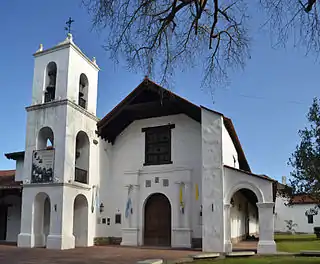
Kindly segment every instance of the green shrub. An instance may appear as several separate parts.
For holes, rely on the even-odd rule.
[[[314,227],[314,234],[316,234],[317,238],[320,239],[320,227]]]

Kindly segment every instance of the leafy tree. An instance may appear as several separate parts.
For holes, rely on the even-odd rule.
[[[119,55],[123,55],[127,62],[129,69],[152,73],[154,69],[158,74],[161,83],[167,82],[169,78],[176,70],[180,71],[191,67],[198,63],[203,64],[203,85],[211,86],[213,82],[226,82],[230,69],[242,68],[249,57],[249,39],[250,33],[248,29],[249,15],[249,8],[253,9],[254,5],[261,7],[269,16],[264,26],[270,26],[271,35],[276,38],[277,44],[285,44],[291,35],[296,36],[297,43],[306,47],[308,51],[318,52],[320,48],[320,27],[317,9],[320,1],[312,0],[261,0],[257,1],[247,0],[114,0],[82,0],[83,5],[93,17],[93,28],[100,30],[107,28],[109,35],[104,46],[106,50],[110,51],[113,59],[118,62]],[[255,10],[253,14],[260,16]]]
[[[292,188],[292,192],[291,196],[294,194],[306,194],[319,204],[320,200],[320,185],[319,181],[320,177],[320,107],[318,99],[315,97],[307,115],[309,125],[303,129],[298,131],[301,141],[297,146],[290,159],[289,160],[288,164],[292,166],[293,170],[291,174],[290,184]]]

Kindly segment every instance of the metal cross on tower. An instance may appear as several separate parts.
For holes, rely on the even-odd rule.
[[[67,25],[67,27],[65,27],[65,30],[69,32],[67,33],[71,33],[71,26],[73,22],[75,22],[70,16],[69,19],[66,23]]]

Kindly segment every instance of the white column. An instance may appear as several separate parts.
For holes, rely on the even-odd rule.
[[[257,203],[257,205],[259,212],[259,239],[258,248],[257,250],[259,254],[271,254],[276,253],[276,244],[274,240],[274,225],[273,210],[274,204],[273,202],[270,202],[266,203]]]
[[[74,210],[74,196],[68,195],[70,191],[69,187],[58,187],[56,186],[53,192],[50,193],[50,202],[51,206],[50,219],[50,232],[47,238],[47,248],[52,249],[70,249],[75,247],[75,238],[73,234]]]
[[[202,231],[202,251],[207,252],[224,252],[224,210],[223,206],[224,192],[222,152],[222,131],[223,121],[221,116],[203,108],[201,109],[202,143],[202,195],[203,215],[202,222],[203,220]]]
[[[130,246],[138,246],[139,244],[138,240],[139,230],[138,225],[139,227],[139,218],[138,220],[139,214],[139,185],[131,185],[131,187],[128,185],[126,189],[131,188],[130,194],[126,198],[125,202],[127,203],[129,196],[131,198],[132,206],[132,215],[130,209],[128,213],[128,218],[124,218],[124,226],[122,229],[122,240],[121,245]],[[126,205],[125,203],[125,208],[126,210]]]
[[[18,236],[18,240],[17,243],[18,247],[28,247],[30,248],[35,246],[34,241],[34,229],[33,231],[34,223],[34,195],[31,195],[30,190],[26,186],[23,190],[22,199],[21,224],[20,231],[20,232]]]
[[[136,228],[138,228],[139,218],[138,220],[139,212],[138,214],[139,206],[139,185],[134,185],[132,191],[131,195],[132,203],[132,208],[133,212],[131,216],[131,227]]]
[[[224,241],[224,251],[227,252],[232,252],[231,234],[231,228],[230,209],[231,205],[229,204],[224,204],[224,233],[225,237]]]
[[[189,229],[191,228],[190,222],[191,216],[191,197],[192,187],[190,183],[185,183],[185,199],[184,197],[185,203],[185,210],[184,214],[185,222],[185,227]]]
[[[172,229],[171,246],[174,248],[191,248],[191,236],[190,219],[191,207],[190,194],[191,188],[188,188],[190,184],[189,182],[184,182],[183,187],[183,195],[184,209],[184,213],[182,213],[180,205],[180,192],[181,182],[176,182],[177,190],[177,204],[171,204],[173,212],[172,217]],[[174,209],[177,208],[177,210]]]

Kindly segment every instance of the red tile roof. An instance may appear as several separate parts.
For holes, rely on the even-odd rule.
[[[306,194],[299,194],[301,195],[296,195],[292,197],[291,203],[294,204],[313,204],[318,203],[313,198]]]
[[[13,176],[15,175],[15,170],[0,170],[0,177],[4,177]]]
[[[16,182],[15,179],[15,170],[0,170],[0,189],[3,188],[12,188],[12,187],[16,188],[21,187],[21,183],[23,182]]]

